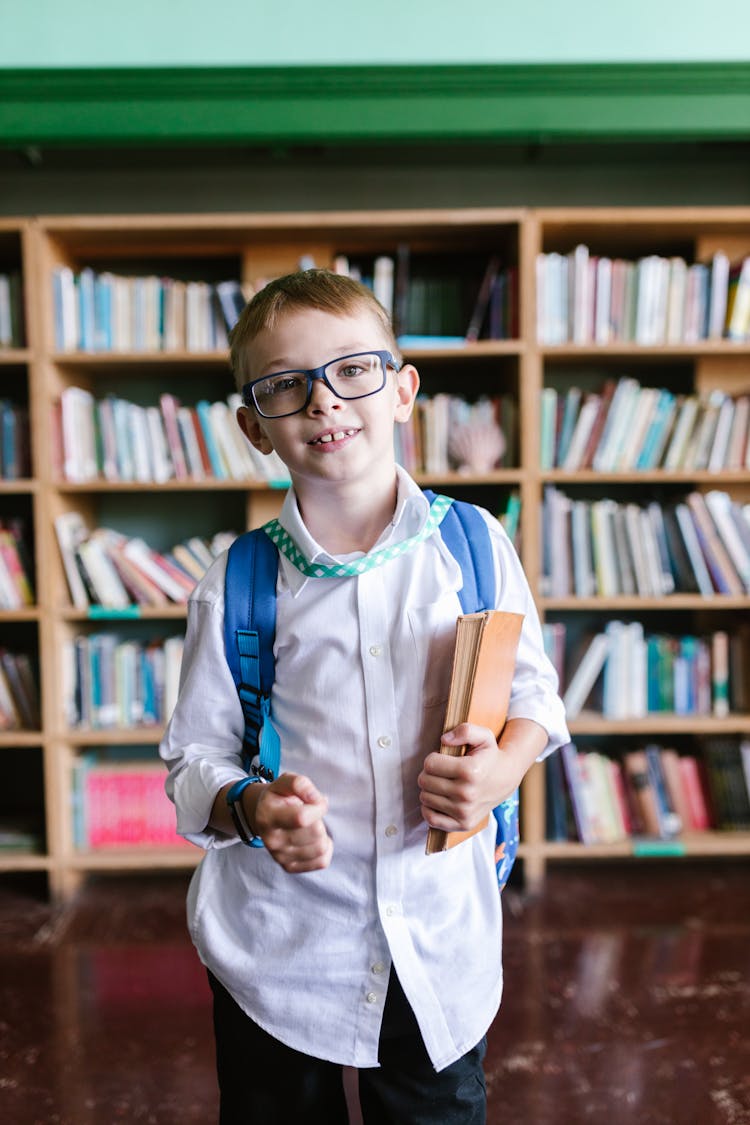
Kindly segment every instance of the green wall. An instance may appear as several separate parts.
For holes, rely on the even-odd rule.
[[[747,59],[750,48],[750,5],[747,0],[697,0],[630,0],[626,3],[609,3],[605,0],[383,0],[282,0],[127,0],[126,4],[97,0],[1,0],[0,67],[223,66],[294,65],[314,64],[602,62],[625,61],[722,61]]]
[[[247,210],[385,206],[706,203],[750,203],[750,0],[687,4],[683,0],[632,0],[622,5],[593,0],[385,0],[283,0],[129,0],[124,5],[91,0],[0,0],[0,215],[72,212]]]

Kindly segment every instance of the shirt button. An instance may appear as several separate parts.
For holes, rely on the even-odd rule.
[[[383,962],[377,962],[372,965],[372,970],[373,974],[382,974],[385,970],[385,966]]]
[[[380,656],[382,652],[382,646],[374,644],[369,647],[369,652],[371,656],[376,657]]]
[[[386,837],[392,837],[396,835],[398,831],[397,825],[391,824],[386,827],[385,832]]]
[[[390,904],[385,911],[387,917],[392,917],[398,914],[398,908]]]
[[[369,992],[366,996],[366,1000],[368,1004],[373,1004],[377,1002],[378,996],[373,992]]]
[[[386,735],[382,735],[377,739],[377,743],[380,748],[386,748],[390,747],[392,741],[391,737]]]

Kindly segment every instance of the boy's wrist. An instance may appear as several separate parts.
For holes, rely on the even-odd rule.
[[[251,847],[259,847],[263,846],[261,838],[257,835],[248,818],[243,800],[247,789],[252,785],[261,783],[261,779],[257,777],[246,777],[233,784],[226,793],[226,799],[235,829],[242,843]]]

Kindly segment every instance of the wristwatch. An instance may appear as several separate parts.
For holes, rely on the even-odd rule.
[[[233,784],[227,792],[226,798],[235,828],[243,844],[255,848],[263,847],[262,839],[253,832],[247,820],[241,801],[241,795],[248,786],[255,783],[262,783],[262,778],[253,776],[243,778]]]

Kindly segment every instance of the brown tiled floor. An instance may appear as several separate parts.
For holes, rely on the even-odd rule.
[[[543,895],[531,900],[512,886],[506,893],[506,998],[488,1039],[489,1125],[576,1125],[585,1121],[613,1125],[743,1125],[750,1122],[750,873],[747,864],[639,865],[552,869]],[[73,909],[53,910],[28,887],[7,878],[0,885],[0,1121],[5,1125],[214,1125],[216,1109],[208,987],[184,928],[184,877],[142,877],[89,882]]]

